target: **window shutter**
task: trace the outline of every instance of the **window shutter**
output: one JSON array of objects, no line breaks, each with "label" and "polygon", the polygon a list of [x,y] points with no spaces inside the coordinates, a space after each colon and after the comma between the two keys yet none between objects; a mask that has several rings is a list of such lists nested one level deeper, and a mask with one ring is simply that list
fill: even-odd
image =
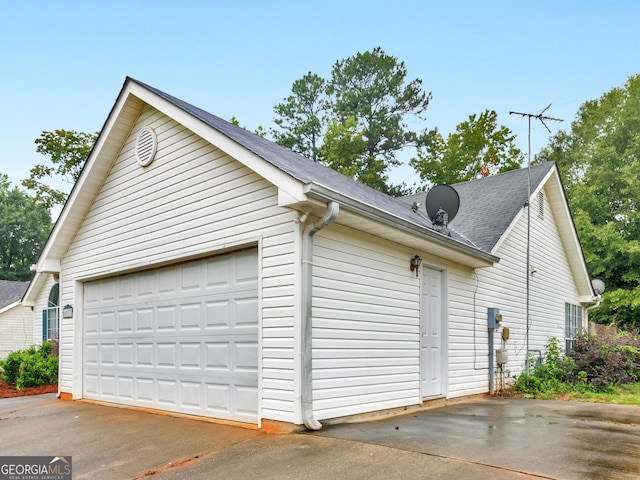
[{"label": "window shutter", "polygon": [[47,339],[47,310],[45,309],[43,310],[42,311],[42,340],[44,343]]}]

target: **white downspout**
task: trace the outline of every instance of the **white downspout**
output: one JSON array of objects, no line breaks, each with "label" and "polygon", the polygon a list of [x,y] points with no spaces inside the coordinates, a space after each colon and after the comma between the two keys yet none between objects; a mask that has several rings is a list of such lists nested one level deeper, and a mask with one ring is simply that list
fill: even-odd
[{"label": "white downspout", "polygon": [[318,232],[335,221],[339,213],[339,204],[331,201],[323,218],[317,222],[306,227],[302,237],[302,319],[301,338],[302,342],[301,351],[301,384],[302,413],[304,425],[310,430],[318,430],[322,429],[322,424],[313,417],[312,367],[312,280],[313,236]]},{"label": "white downspout", "polygon": [[[590,306],[585,307],[586,320],[587,324],[587,330],[588,332],[590,327],[589,324],[589,316],[590,310],[597,308],[601,303],[602,302],[602,298],[600,294],[598,294],[593,298],[592,303]],[[584,327],[584,318],[583,320],[583,329]]]}]

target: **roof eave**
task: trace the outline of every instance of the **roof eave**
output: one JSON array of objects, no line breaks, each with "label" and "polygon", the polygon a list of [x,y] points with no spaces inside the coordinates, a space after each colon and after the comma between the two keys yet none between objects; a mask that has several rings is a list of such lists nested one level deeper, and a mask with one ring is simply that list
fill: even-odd
[{"label": "roof eave", "polygon": [[[562,242],[570,251],[567,257],[578,286],[581,299],[592,298],[596,295],[592,287],[588,270],[571,213],[569,209],[568,203],[557,165],[554,164],[544,177],[532,191],[528,201],[529,205],[542,189],[548,187],[550,193],[547,197],[554,214],[563,216],[564,220],[557,222],[559,234]],[[508,238],[515,226],[526,212],[524,204],[493,248],[492,253],[498,252],[504,242]]]},{"label": "roof eave", "polygon": [[0,308],[0,314],[2,314],[20,305],[20,301],[18,300],[6,305],[5,306]]},{"label": "roof eave", "polygon": [[50,262],[60,262],[93,199],[99,190],[107,176],[113,160],[122,147],[129,133],[129,129],[137,117],[143,105],[142,101],[132,95],[132,90],[138,87],[127,78],[116,101],[109,114],[83,167],[78,179],[75,183],[51,232],[36,264],[36,272],[50,272]]},{"label": "roof eave", "polygon": [[560,212],[566,220],[565,222],[558,222],[558,229],[563,242],[571,251],[568,255],[568,259],[574,273],[578,277],[577,280],[580,295],[585,298],[592,298],[596,295],[591,283],[591,279],[579,239],[573,218],[569,208],[568,201],[557,166],[554,166],[545,180],[532,194],[532,199],[548,181],[552,176],[555,181],[551,183],[550,191],[551,195],[547,195],[548,200],[554,205],[555,211]]},{"label": "roof eave", "polygon": [[448,259],[473,268],[482,268],[491,266],[499,261],[499,257],[458,241],[433,230],[411,222],[352,198],[315,183],[305,184],[304,191],[309,199],[325,202],[334,201],[339,203],[342,209],[348,210],[368,219],[390,226],[411,236],[421,239],[421,248],[427,251],[431,250]]}]

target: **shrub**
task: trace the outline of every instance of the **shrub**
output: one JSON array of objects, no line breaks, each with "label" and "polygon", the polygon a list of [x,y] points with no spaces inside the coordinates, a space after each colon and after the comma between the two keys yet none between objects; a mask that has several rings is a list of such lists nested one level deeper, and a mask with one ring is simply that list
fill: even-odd
[{"label": "shrub", "polygon": [[7,383],[15,385],[19,376],[20,370],[20,366],[22,363],[24,357],[35,353],[35,347],[30,347],[26,350],[14,351],[9,354],[6,359],[0,362],[0,366],[3,370],[2,375],[2,379]]},{"label": "shrub", "polygon": [[24,350],[11,352],[6,359],[0,362],[0,366],[2,369],[2,377],[5,382],[15,385],[18,391],[28,387],[34,387],[57,383],[58,371],[58,358],[55,351],[55,346],[48,342],[44,342],[39,348],[33,346]]},{"label": "shrub", "polygon": [[564,356],[558,338],[551,338],[546,345],[546,355],[543,362],[536,365],[533,358],[528,359],[528,369],[516,378],[515,389],[529,394],[548,393],[562,393],[570,390],[589,391],[605,391],[613,386],[640,381],[640,335],[628,332],[621,334],[609,334],[597,336],[589,333],[583,333],[577,337],[572,351]]},{"label": "shrub", "polygon": [[546,392],[548,393],[564,391],[568,380],[574,367],[574,363],[572,359],[563,355],[559,340],[554,337],[547,342],[546,349],[546,355],[543,362],[536,364],[533,357],[528,357],[528,371],[524,372],[516,378],[515,388],[520,391],[533,394]]},{"label": "shrub", "polygon": [[576,363],[572,372],[573,376],[582,371],[585,383],[601,386],[607,386],[630,383],[640,380],[640,338],[637,334],[627,332],[620,334],[607,334],[598,336],[588,333],[584,333],[578,336],[575,342],[573,351],[569,352],[568,356]]}]

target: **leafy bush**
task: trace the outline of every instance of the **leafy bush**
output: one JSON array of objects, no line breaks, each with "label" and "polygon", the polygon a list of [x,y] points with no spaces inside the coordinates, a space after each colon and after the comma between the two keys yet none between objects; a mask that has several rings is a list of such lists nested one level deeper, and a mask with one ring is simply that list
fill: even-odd
[{"label": "leafy bush", "polygon": [[551,338],[546,345],[546,355],[543,362],[536,365],[532,356],[528,360],[528,369],[516,378],[515,389],[529,394],[550,393],[562,393],[570,391],[581,391],[586,392],[605,391],[612,386],[640,381],[640,337],[636,334],[628,333],[598,336],[586,333],[579,335],[574,344],[574,349],[565,356],[557,338]]},{"label": "leafy bush", "polygon": [[560,341],[554,337],[547,342],[545,359],[542,363],[536,364],[533,357],[528,357],[528,371],[523,372],[516,380],[515,387],[517,390],[532,394],[544,392],[560,392],[565,390],[565,385],[570,377],[570,373],[574,367],[574,363],[572,359],[563,355]]},{"label": "leafy bush", "polygon": [[575,375],[581,374],[585,383],[601,386],[607,386],[635,382],[640,380],[640,337],[636,334],[627,332],[620,334],[610,334],[598,336],[587,333],[579,335],[575,341],[574,348],[568,355],[576,363],[571,373]]},{"label": "leafy bush", "polygon": [[34,387],[51,384],[56,384],[58,375],[58,363],[57,350],[56,346],[49,342],[45,342],[38,348],[32,346],[24,350],[11,352],[6,359],[0,362],[0,368],[2,368],[2,378],[5,382],[15,385],[17,390],[21,390],[28,387]]}]

